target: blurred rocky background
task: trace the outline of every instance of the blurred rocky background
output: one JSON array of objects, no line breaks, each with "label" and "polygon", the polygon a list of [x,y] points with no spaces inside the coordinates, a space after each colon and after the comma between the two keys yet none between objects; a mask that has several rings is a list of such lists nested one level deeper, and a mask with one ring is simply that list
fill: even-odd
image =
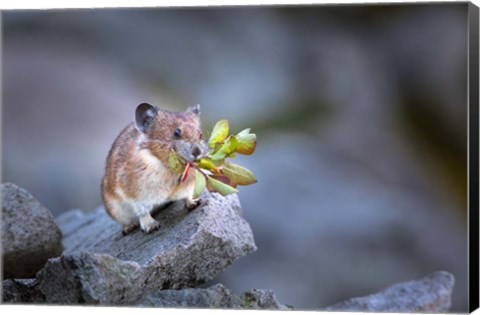
[{"label": "blurred rocky background", "polygon": [[438,269],[452,272],[456,278],[451,312],[467,311],[467,3],[419,5],[247,7],[232,8],[67,10],[3,12],[3,132],[2,179],[24,187],[56,215],[71,209],[93,210],[101,204],[99,187],[108,150],[121,129],[132,120],[135,106],[144,101],[177,111],[194,104],[202,104],[203,129],[210,130],[217,119],[228,118],[234,132],[250,126],[259,138],[256,153],[238,162],[256,173],[258,184],[241,188],[239,194],[246,219],[252,227],[258,251],[243,258],[206,286],[220,282],[237,294],[253,288],[273,288],[279,300],[298,309],[319,309],[354,296],[365,296],[395,283],[422,277]]}]

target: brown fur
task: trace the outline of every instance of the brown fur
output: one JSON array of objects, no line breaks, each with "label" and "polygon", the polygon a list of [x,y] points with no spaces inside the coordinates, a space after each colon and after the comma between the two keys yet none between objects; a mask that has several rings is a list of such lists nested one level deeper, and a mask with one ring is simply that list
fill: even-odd
[{"label": "brown fur", "polygon": [[[192,147],[200,142],[202,137],[199,114],[188,108],[185,112],[177,113],[158,109],[150,128],[144,133],[137,128],[135,122],[124,128],[113,144],[107,158],[105,172],[101,187],[105,208],[109,215],[123,225],[125,231],[132,225],[138,224],[139,219],[143,231],[147,232],[159,226],[151,227],[155,223],[148,218],[149,214],[139,213],[130,209],[143,208],[152,208],[163,203],[180,199],[186,198],[188,204],[192,203],[192,198],[194,178],[190,174],[185,182],[180,183],[180,174],[173,172],[168,166],[168,158],[171,150],[190,152]],[[177,128],[181,128],[181,138],[176,138],[173,134]],[[148,222],[143,225],[142,216],[146,216],[143,221]]]}]

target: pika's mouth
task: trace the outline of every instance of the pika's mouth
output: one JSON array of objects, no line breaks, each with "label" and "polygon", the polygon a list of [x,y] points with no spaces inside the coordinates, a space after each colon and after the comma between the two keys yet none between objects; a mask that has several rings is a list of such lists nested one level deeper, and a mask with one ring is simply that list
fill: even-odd
[{"label": "pika's mouth", "polygon": [[208,144],[204,141],[197,143],[192,144],[188,142],[184,141],[180,141],[175,144],[174,149],[183,159],[191,163],[195,162],[200,160],[208,155]]}]

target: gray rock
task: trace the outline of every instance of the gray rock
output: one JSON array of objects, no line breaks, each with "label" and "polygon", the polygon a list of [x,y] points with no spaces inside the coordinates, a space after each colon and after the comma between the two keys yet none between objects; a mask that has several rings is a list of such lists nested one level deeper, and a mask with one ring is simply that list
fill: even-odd
[{"label": "gray rock", "polygon": [[436,313],[448,311],[451,305],[451,296],[455,280],[453,275],[448,272],[440,271],[432,274],[422,279],[396,284],[376,294],[358,298],[353,298],[329,307],[325,310],[346,311],[386,312],[421,312]]},{"label": "gray rock", "polygon": [[8,279],[3,281],[2,286],[2,303],[41,303],[45,301],[45,298],[41,291],[38,288],[36,279]]},{"label": "gray rock", "polygon": [[203,308],[224,308],[247,309],[267,309],[278,310],[287,309],[288,307],[279,303],[276,298],[272,290],[267,290],[253,289],[239,296],[235,295],[228,289],[221,284],[216,284],[207,288],[191,288],[180,290],[166,290],[155,292],[144,299],[139,306],[158,307],[180,307]]},{"label": "gray rock", "polygon": [[216,284],[207,288],[190,288],[179,290],[166,290],[158,291],[146,297],[140,304],[140,306],[157,307],[181,307],[204,308],[240,308],[241,303],[239,297],[237,297],[228,289],[221,284]]},{"label": "gray rock", "polygon": [[122,237],[120,225],[111,219],[101,207],[88,215],[75,210],[64,214],[56,219],[64,234],[64,255],[60,258],[52,259],[38,275],[40,287],[48,302],[58,303],[119,304],[136,304],[148,293],[165,289],[180,289],[197,285],[211,279],[239,258],[256,250],[252,232],[247,222],[242,218],[240,204],[237,195],[223,197],[215,193],[202,196],[207,203],[189,213],[186,209],[183,202],[179,202],[164,209],[154,216],[162,224],[159,230],[147,235],[139,230]]},{"label": "gray rock", "polygon": [[242,299],[244,302],[244,308],[263,309],[273,309],[282,310],[292,308],[285,305],[279,303],[273,291],[269,289],[253,289],[248,291],[243,294]]},{"label": "gray rock", "polygon": [[34,276],[38,270],[42,268],[49,258],[58,256],[62,253],[61,232],[54,220],[52,214],[27,191],[11,183],[5,183],[1,185],[2,195],[2,236],[3,258],[3,270],[4,278],[29,278]]},{"label": "gray rock", "polygon": [[49,260],[45,267],[38,273],[37,277],[40,290],[45,294],[47,303],[70,304],[74,303],[97,304],[129,304],[133,303],[142,297],[145,291],[143,284],[146,276],[141,267],[138,263],[121,261],[109,255],[99,254],[80,253],[63,256]]}]

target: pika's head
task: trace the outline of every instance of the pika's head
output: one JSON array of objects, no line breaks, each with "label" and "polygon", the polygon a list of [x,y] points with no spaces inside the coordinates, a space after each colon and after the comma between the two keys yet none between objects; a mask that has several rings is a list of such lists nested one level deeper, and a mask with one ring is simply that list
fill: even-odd
[{"label": "pika's head", "polygon": [[160,109],[147,103],[143,103],[137,106],[135,114],[135,124],[136,128],[143,136],[143,141],[154,155],[163,160],[168,156],[169,150],[174,150],[178,153],[185,159],[192,162],[202,157],[206,152],[207,147],[202,138],[202,134],[200,118],[200,105],[196,105],[188,108],[183,112],[172,112]]}]

